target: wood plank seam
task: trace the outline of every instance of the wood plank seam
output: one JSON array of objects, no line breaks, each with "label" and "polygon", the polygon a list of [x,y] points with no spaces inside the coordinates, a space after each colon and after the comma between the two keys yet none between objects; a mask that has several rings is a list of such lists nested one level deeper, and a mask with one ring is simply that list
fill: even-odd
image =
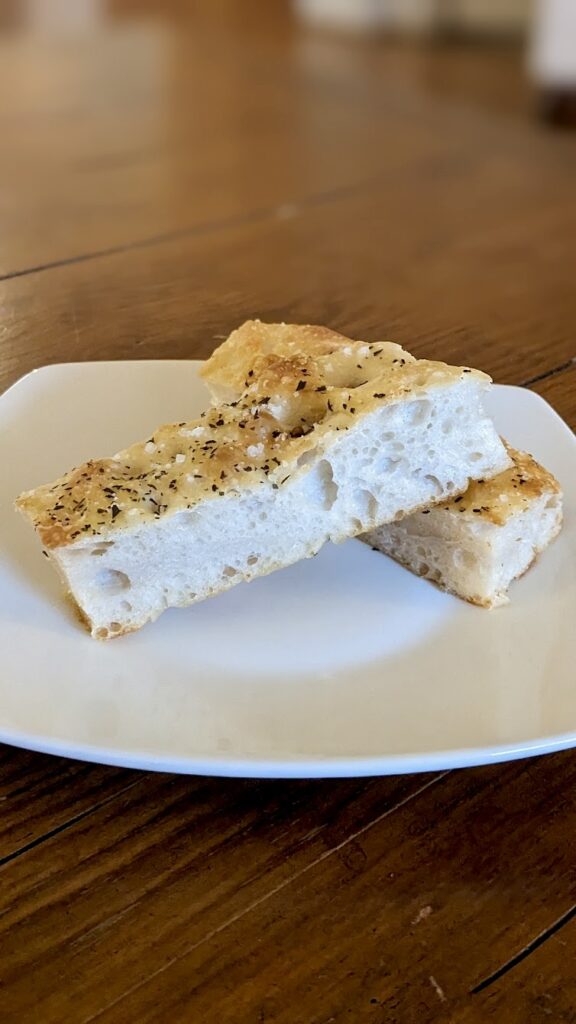
[{"label": "wood plank seam", "polygon": [[471,995],[476,995],[495,983],[521,963],[535,951],[576,917],[576,903],[547,928],[539,934],[521,950],[469,990]]},{"label": "wood plank seam", "polygon": [[67,830],[130,790],[142,779],[139,773],[136,778],[116,792],[63,822],[19,848],[0,858],[0,869],[11,862],[54,837]]},{"label": "wood plank seam", "polygon": [[360,195],[367,187],[376,186],[390,174],[385,170],[374,175],[330,189],[325,189],[289,199],[282,203],[256,208],[249,211],[226,218],[203,222],[149,236],[127,243],[79,254],[0,274],[0,282],[11,280],[67,266],[165,244],[187,238],[209,236],[228,229],[260,223],[286,216],[285,211],[290,211],[290,215],[296,215],[300,207],[313,208],[349,196]]},{"label": "wood plank seam", "polygon": [[126,998],[192,952],[222,933],[292,884],[310,871],[341,851],[388,817],[428,791],[433,786],[441,782],[452,773],[449,769],[434,776],[417,789],[351,834],[339,843],[325,851],[318,857],[284,880],[250,904],[204,935],[191,945],[181,949],[177,956],[169,958],[159,967],[145,978],[131,986],[115,999],[99,1008],[96,1013],[85,1018],[77,1024],[91,1024]]},{"label": "wood plank seam", "polygon": [[534,384],[568,370],[576,364],[576,355],[569,360],[540,374],[528,379],[519,385],[523,387],[530,387]]},{"label": "wood plank seam", "polygon": [[253,210],[248,214],[230,218],[225,220],[209,222],[155,235],[129,243],[64,258],[9,272],[0,276],[0,281],[5,281],[40,273],[50,270],[120,254],[131,251],[163,244],[178,240],[182,238],[206,235],[231,227],[236,227],[265,220],[270,214],[270,210]]}]

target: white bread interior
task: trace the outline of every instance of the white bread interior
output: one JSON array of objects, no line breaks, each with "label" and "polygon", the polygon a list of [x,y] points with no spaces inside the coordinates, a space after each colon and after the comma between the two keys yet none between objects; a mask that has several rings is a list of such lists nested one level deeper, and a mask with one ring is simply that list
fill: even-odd
[{"label": "white bread interior", "polygon": [[445,590],[470,602],[490,609],[508,603],[508,590],[512,582],[523,574],[560,531],[562,520],[562,493],[555,478],[528,455],[509,449],[514,461],[514,467],[487,481],[473,483],[464,495],[426,511],[413,514],[399,522],[383,525],[360,538],[373,547],[389,555],[415,573],[432,581]]},{"label": "white bread interior", "polygon": [[[478,372],[415,359],[395,345],[366,345],[319,328],[291,327],[288,332],[298,350],[288,354],[283,343],[261,355],[257,347],[243,367],[247,379],[241,395],[193,422],[162,427],[150,438],[108,459],[87,463],[53,483],[22,495],[16,504],[33,522],[46,550],[95,637],[105,638],[129,632],[158,617],[167,607],[187,605],[315,554],[327,540],[341,541],[466,489],[471,478],[499,473],[511,461],[481,403],[489,378]],[[254,332],[249,324],[238,332],[241,351]]]}]

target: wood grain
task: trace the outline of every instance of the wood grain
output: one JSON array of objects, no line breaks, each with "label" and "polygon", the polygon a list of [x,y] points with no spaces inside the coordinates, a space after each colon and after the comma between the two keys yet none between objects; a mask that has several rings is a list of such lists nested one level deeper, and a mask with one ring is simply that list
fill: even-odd
[{"label": "wood grain", "polygon": [[[6,198],[1,221],[0,276],[21,273],[26,269],[154,240],[161,236],[215,227],[315,195],[361,184],[364,178],[381,170],[400,174],[407,161],[456,147],[442,142],[424,122],[416,132],[407,130],[402,114],[393,110],[380,120],[381,145],[374,151],[365,144],[377,126],[374,111],[357,104],[343,104],[338,97],[300,81],[295,70],[292,82],[280,66],[258,70],[250,66],[250,58],[222,61],[220,75],[208,74],[213,57],[197,46],[180,46],[175,39],[165,41],[166,53],[150,54],[149,37],[137,38],[136,54],[129,38],[119,50],[115,35],[74,54],[76,61],[69,74],[100,84],[113,71],[105,91],[116,89],[116,104],[91,106],[88,100],[68,113],[31,112],[19,118],[12,113],[3,119],[8,137],[0,167],[0,178]],[[126,58],[142,84],[135,97],[126,93]],[[161,67],[169,61],[172,71],[171,81],[163,82]],[[165,90],[175,93],[167,118]],[[22,69],[17,66],[5,88],[9,90]],[[62,53],[56,47],[53,65],[60,66]],[[52,64],[43,70],[50,83]],[[41,179],[36,171],[39,161],[44,169]],[[299,144],[286,126],[293,125]]]},{"label": "wood grain", "polygon": [[135,784],[138,778],[137,774],[121,769],[90,765],[58,757],[49,758],[2,745],[0,752],[0,865],[4,864],[39,841],[47,835],[72,825]]},{"label": "wood grain", "polygon": [[547,202],[558,181],[574,179],[575,146],[537,131],[525,115],[530,102],[518,52],[442,49],[349,41],[294,29],[287,4],[277,0],[274,5],[260,5],[258,17],[211,17],[197,5],[188,5],[189,19],[126,17],[99,23],[71,44],[68,34],[11,34],[0,39],[0,120],[3,142],[0,164],[1,206],[0,275],[153,240],[159,236],[226,222],[341,188],[360,187],[365,179],[378,174],[402,179],[426,157],[448,168],[467,160],[480,169],[494,154],[521,169],[538,190],[537,204]]},{"label": "wood grain", "polygon": [[[175,958],[191,944],[200,944],[291,881],[351,844],[354,851],[355,836],[434,783],[435,776],[325,782],[259,783],[149,776],[78,823],[72,832],[54,836],[8,866],[0,899],[0,942],[4,990],[2,1020],[21,1023],[41,1004],[43,1022],[89,1020],[92,1011],[145,980],[154,968]],[[28,982],[33,968],[34,984]]]},{"label": "wood grain", "polygon": [[569,968],[576,955],[576,924],[573,917],[559,934],[552,934],[550,938],[516,966],[512,966],[505,974],[486,990],[479,993],[453,1016],[454,1024],[474,1024],[478,1021],[496,1021],[505,1020],[507,1024],[537,1024],[546,1020],[570,1024],[576,1020],[576,981],[573,972]]},{"label": "wood grain", "polygon": [[[163,811],[160,827],[135,826],[127,805],[134,794],[123,799],[117,815],[101,814],[92,822],[101,844],[98,855],[81,865],[85,840],[77,829],[75,863],[65,844],[56,840],[49,859],[62,872],[27,896],[26,874],[38,871],[35,852],[12,867],[12,893],[25,889],[13,909],[2,914],[9,1020],[29,1013],[33,996],[23,979],[32,958],[35,965],[35,988],[47,1022],[74,1015],[75,1021],[199,1021],[241,1024],[261,1020],[289,1024],[317,1024],[330,1020],[421,1022],[445,1018],[471,1000],[470,989],[574,904],[575,895],[571,847],[563,839],[576,810],[572,753],[532,762],[452,773],[386,816],[372,814],[359,834],[354,800],[343,815],[350,832],[314,838],[315,857],[283,855],[282,847],[318,824],[319,803],[303,823],[266,814],[265,800],[255,820],[252,792],[252,823],[242,819],[242,801],[234,813],[234,843],[227,835],[232,816],[208,801],[214,815],[205,831],[191,806],[180,821],[169,798],[156,794]],[[115,970],[102,995],[103,972],[114,954]],[[106,913],[97,903],[103,882],[108,893]],[[266,846],[283,864],[272,873]],[[67,966],[67,989],[52,986]],[[221,794],[232,800],[231,786],[219,784]],[[374,791],[390,782],[373,780]],[[142,921],[155,938],[142,934]],[[254,881],[246,892],[246,871]],[[275,784],[276,800],[285,803]],[[230,857],[220,855],[229,845]]]},{"label": "wood grain", "polygon": [[[387,60],[375,60],[370,46],[358,40],[355,46],[309,34],[291,35],[286,3],[275,3],[276,10],[256,19],[220,21],[217,34],[209,19],[194,19],[185,26],[167,21],[161,26],[130,19],[102,24],[95,33],[77,38],[72,48],[66,36],[5,37],[0,48],[0,117],[3,133],[0,179],[3,190],[0,272],[7,274],[136,242],[214,222],[354,184],[379,171],[398,174],[418,156],[440,153],[447,162],[464,150],[478,154],[494,145],[494,123],[477,116],[474,125],[464,118],[456,138],[438,132],[437,118],[447,104],[446,87],[437,95],[421,77],[425,60],[414,51],[391,50]],[[522,81],[504,64],[507,81]]]},{"label": "wood grain", "polygon": [[[470,166],[464,179],[458,169],[436,176],[430,164],[426,174],[413,170],[412,178],[367,185],[363,192],[324,203],[301,204],[287,216],[258,219],[249,224],[65,267],[0,283],[4,319],[2,384],[45,362],[108,358],[205,357],[223,335],[248,317],[323,323],[369,339],[387,337],[405,344],[418,355],[481,366],[500,381],[517,383],[553,368],[575,355],[576,291],[572,288],[571,231],[576,239],[576,204],[568,205],[573,186],[557,189],[546,208],[526,217],[536,200],[520,166],[507,175]],[[534,230],[541,244],[525,256]]]},{"label": "wood grain", "polygon": [[565,420],[570,427],[576,431],[576,364],[562,372],[553,374],[531,386],[548,401]]}]

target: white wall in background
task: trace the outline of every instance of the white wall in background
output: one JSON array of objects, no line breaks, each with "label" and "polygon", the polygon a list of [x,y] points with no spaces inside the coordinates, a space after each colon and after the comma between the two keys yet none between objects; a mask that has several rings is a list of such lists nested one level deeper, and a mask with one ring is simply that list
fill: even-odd
[{"label": "white wall in background", "polygon": [[530,57],[530,67],[534,78],[543,85],[553,87],[568,87],[573,88],[576,84],[576,0],[538,0],[536,5]]}]

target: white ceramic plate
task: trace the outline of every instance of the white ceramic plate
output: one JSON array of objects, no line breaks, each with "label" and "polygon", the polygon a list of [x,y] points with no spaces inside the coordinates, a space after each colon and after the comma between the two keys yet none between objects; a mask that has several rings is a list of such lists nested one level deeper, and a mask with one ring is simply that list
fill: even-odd
[{"label": "white ceramic plate", "polygon": [[443,594],[358,541],[324,548],[318,557],[185,610],[172,610],[139,633],[104,644],[90,639],[73,618],[30,527],[11,508],[18,492],[49,480],[89,457],[108,454],[151,432],[159,423],[193,418],[208,402],[195,362],[145,362],[74,364],[43,368],[23,379],[0,398],[0,740],[18,746],[106,763],[214,775],[301,777],[396,773],[486,763],[576,745],[576,437],[543,400],[527,390],[495,387],[490,405],[499,430],[517,447],[528,449],[554,471],[566,491],[566,518],[564,531],[533,570],[513,586],[511,605],[490,613]]}]

